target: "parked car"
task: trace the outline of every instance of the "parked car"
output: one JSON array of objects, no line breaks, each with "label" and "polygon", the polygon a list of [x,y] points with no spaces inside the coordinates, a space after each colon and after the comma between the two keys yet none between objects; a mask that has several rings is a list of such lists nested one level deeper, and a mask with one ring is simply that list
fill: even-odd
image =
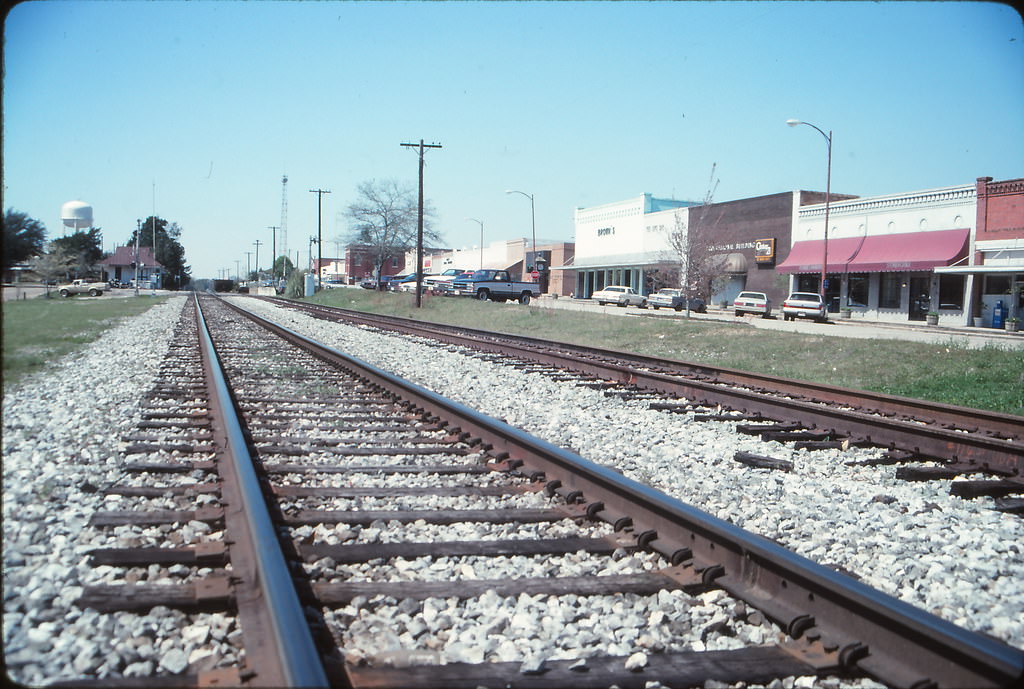
[{"label": "parked car", "polygon": [[100,296],[110,288],[108,283],[99,281],[95,282],[83,279],[76,279],[67,284],[59,285],[57,289],[61,297],[67,297],[78,294],[88,294],[91,296]]},{"label": "parked car", "polygon": [[607,303],[611,303],[621,307],[632,305],[642,308],[646,308],[647,304],[647,299],[636,292],[634,288],[626,286],[608,286],[603,289],[593,293],[590,298],[595,301],[600,305]]},{"label": "parked car", "polygon": [[768,318],[771,313],[771,302],[765,293],[742,291],[735,299],[733,303],[734,315],[739,316],[748,313],[760,314],[764,318]]},{"label": "parked car", "polygon": [[455,296],[466,296],[473,297],[481,301],[488,301],[505,302],[511,299],[527,306],[532,298],[539,296],[539,283],[517,281],[512,279],[512,275],[506,270],[483,269],[458,276],[451,284],[451,294]]},{"label": "parked car", "polygon": [[346,284],[343,280],[337,279],[331,279],[322,281],[322,287],[325,289],[340,288],[346,286]]},{"label": "parked car", "polygon": [[404,273],[397,275],[384,275],[380,276],[378,286],[382,290],[387,290],[391,289],[392,285],[395,284],[405,277]]},{"label": "parked car", "polygon": [[[415,293],[417,276],[415,272],[407,275],[398,283],[392,283],[392,287],[397,291]],[[424,274],[421,280],[421,289],[425,290],[427,289],[426,282],[427,274]]]},{"label": "parked car", "polygon": [[820,294],[801,292],[795,292],[790,294],[782,304],[781,308],[784,320],[793,320],[797,318],[807,318],[819,321],[826,321],[828,317],[826,306]]},{"label": "parked car", "polygon": [[437,291],[437,288],[444,283],[453,281],[457,277],[463,275],[466,271],[454,268],[450,268],[443,271],[439,274],[434,274],[425,276],[423,281],[426,289]]},{"label": "parked car", "polygon": [[381,276],[380,281],[381,289],[386,290],[394,290],[400,282],[406,278],[407,274],[398,274],[400,275],[386,276]]},{"label": "parked car", "polygon": [[[647,300],[648,306],[656,310],[662,307],[668,308],[672,308],[677,311],[682,311],[685,307],[687,300],[683,293],[683,289],[673,288],[662,288],[656,293],[648,296]],[[689,308],[691,312],[706,313],[706,305],[703,299],[692,297],[689,300]]]}]

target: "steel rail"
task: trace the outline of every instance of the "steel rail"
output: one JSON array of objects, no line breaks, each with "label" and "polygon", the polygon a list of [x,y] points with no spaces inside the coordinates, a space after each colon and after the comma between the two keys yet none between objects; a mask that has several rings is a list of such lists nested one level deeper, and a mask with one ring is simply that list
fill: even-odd
[{"label": "steel rail", "polygon": [[431,323],[400,317],[366,313],[338,307],[304,304],[277,298],[260,298],[294,308],[327,313],[335,312],[367,324],[383,327],[382,322],[391,323],[399,329],[411,329],[430,337],[455,337],[448,342],[456,344],[466,339],[475,342],[495,342],[501,339],[522,342],[541,349],[560,348],[569,360],[576,356],[593,356],[624,360],[660,371],[700,376],[716,382],[755,387],[763,385],[775,392],[813,398],[821,402],[868,408],[877,413],[929,420],[939,425],[975,425],[985,432],[1006,435],[1019,438],[1024,436],[1024,417],[986,410],[972,409],[935,402],[792,379],[771,375],[610,349],[600,348],[458,326]]},{"label": "steel rail", "polygon": [[242,533],[232,529],[231,557],[234,577],[240,580],[234,591],[246,644],[246,659],[255,668],[255,678],[248,683],[253,686],[286,687],[328,687],[329,683],[278,539],[278,534],[270,516],[224,372],[196,294],[196,316],[199,327],[203,365],[210,387],[214,426],[225,454],[217,463],[225,478],[225,521],[231,520]]},{"label": "steel rail", "polygon": [[[529,343],[539,348],[517,348],[517,354],[523,358],[695,400],[705,404],[719,404],[741,412],[792,421],[811,427],[849,436],[854,440],[945,460],[1010,477],[1024,477],[1024,419],[1010,415],[803,382],[777,377],[687,363],[604,349],[584,347],[464,328],[457,329],[472,334],[468,337],[408,319],[374,316],[331,307],[328,312],[342,312],[344,317],[379,326],[379,318],[396,323],[396,328],[409,329],[452,344],[461,344],[496,353],[507,353],[508,344],[496,338],[506,338]],[[679,374],[690,371],[708,379],[684,378],[667,371],[674,366]],[[950,426],[975,426],[986,432],[964,432]],[[907,417],[927,419],[934,423],[906,421]],[[613,363],[608,360],[628,361],[641,366]],[[755,389],[760,385],[768,390]]]},{"label": "steel rail", "polygon": [[526,470],[542,471],[550,490],[573,502],[586,502],[589,516],[615,523],[627,516],[639,544],[665,555],[678,569],[680,577],[714,584],[758,608],[782,625],[792,637],[806,640],[811,655],[821,648],[821,667],[861,671],[894,687],[952,689],[985,689],[989,687],[1017,687],[1024,681],[1024,651],[962,628],[815,563],[776,544],[592,462],[506,424],[236,306],[228,304],[267,329],[397,395],[462,432],[482,439],[493,456],[525,462]]}]

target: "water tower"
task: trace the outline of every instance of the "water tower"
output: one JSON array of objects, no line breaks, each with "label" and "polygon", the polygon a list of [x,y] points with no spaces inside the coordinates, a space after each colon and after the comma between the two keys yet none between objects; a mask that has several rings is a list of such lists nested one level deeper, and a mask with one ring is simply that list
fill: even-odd
[{"label": "water tower", "polygon": [[64,226],[72,228],[75,232],[92,227],[93,223],[93,211],[92,206],[82,201],[73,200],[63,204],[61,210],[61,218]]}]

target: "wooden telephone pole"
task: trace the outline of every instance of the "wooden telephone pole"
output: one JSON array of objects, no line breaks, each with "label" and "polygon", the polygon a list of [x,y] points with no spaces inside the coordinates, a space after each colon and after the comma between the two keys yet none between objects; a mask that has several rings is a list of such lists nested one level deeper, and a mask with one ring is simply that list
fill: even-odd
[{"label": "wooden telephone pole", "polygon": [[421,303],[423,260],[423,209],[424,205],[423,182],[424,148],[442,148],[441,144],[425,144],[422,138],[418,144],[410,143],[402,143],[401,146],[405,147],[418,148],[419,165],[418,182],[418,215],[417,238],[416,287],[415,304],[417,308],[421,307]]}]

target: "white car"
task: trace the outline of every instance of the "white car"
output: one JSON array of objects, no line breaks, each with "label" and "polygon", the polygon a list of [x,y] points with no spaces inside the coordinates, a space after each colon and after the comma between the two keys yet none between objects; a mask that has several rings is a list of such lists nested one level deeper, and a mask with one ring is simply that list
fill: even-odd
[{"label": "white car", "polygon": [[789,321],[798,318],[807,318],[822,322],[828,319],[826,306],[820,294],[814,293],[807,293],[795,292],[790,294],[782,304],[782,311],[784,320]]},{"label": "white car", "polygon": [[765,293],[756,292],[742,291],[735,299],[733,303],[734,315],[740,316],[746,313],[753,313],[761,315],[764,318],[768,318],[771,313],[771,302]]},{"label": "white car", "polygon": [[609,303],[622,307],[633,305],[642,308],[646,308],[647,304],[646,298],[636,292],[634,288],[626,286],[609,286],[592,294],[591,299],[602,305]]}]

